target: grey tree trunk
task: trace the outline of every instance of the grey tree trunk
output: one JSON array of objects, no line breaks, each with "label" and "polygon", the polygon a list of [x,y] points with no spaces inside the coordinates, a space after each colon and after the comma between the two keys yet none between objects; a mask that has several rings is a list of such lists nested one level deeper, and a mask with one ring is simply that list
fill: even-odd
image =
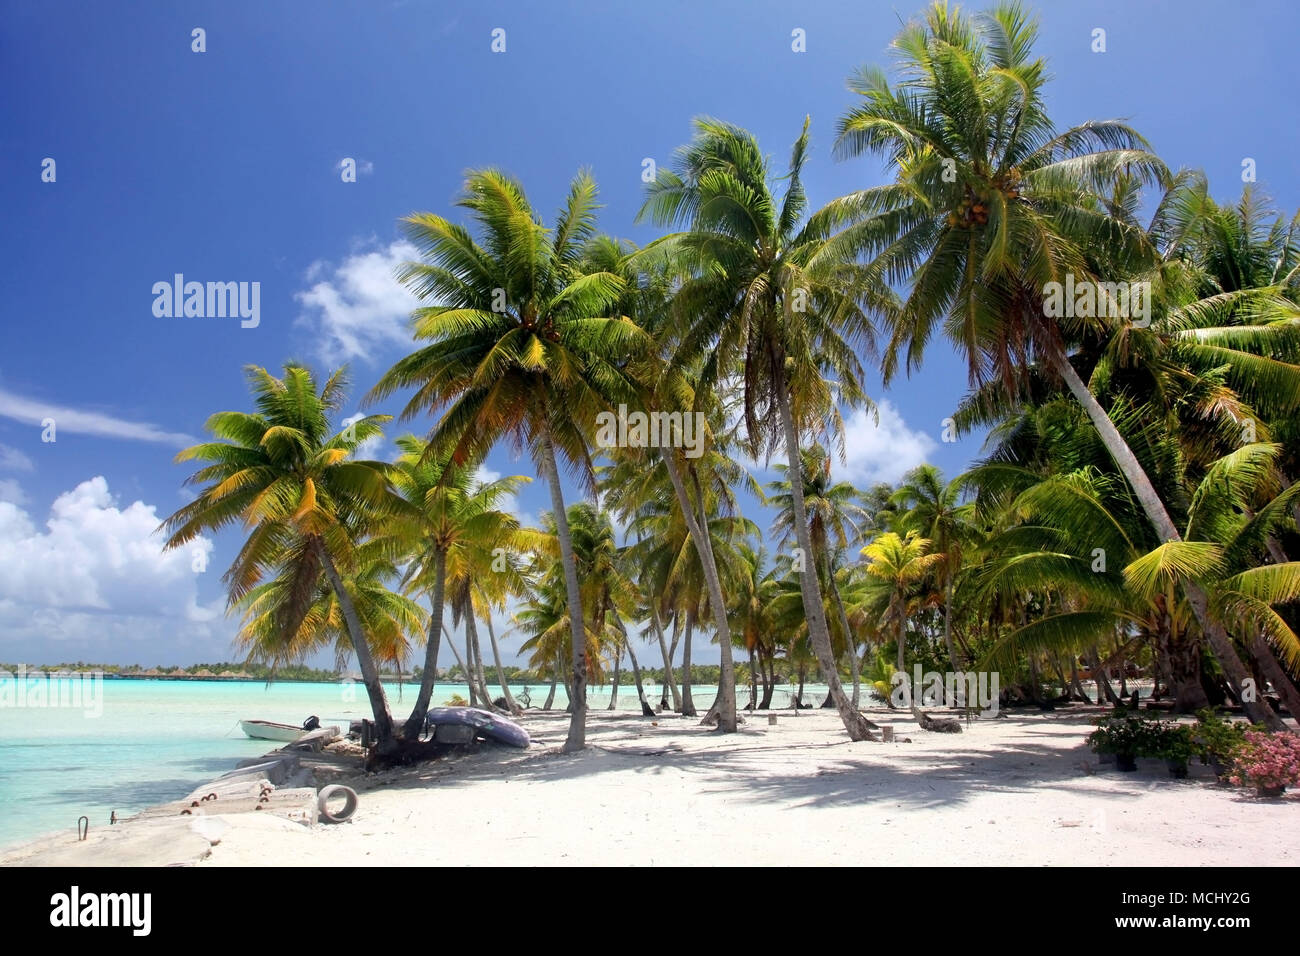
[{"label": "grey tree trunk", "polygon": [[571,719],[563,752],[573,752],[585,748],[586,686],[587,672],[585,630],[583,623],[581,598],[575,560],[554,448],[549,434],[543,434],[541,444],[541,464],[546,472],[551,494],[553,515],[559,541],[566,591],[572,644]]},{"label": "grey tree trunk", "polygon": [[839,622],[845,638],[845,648],[852,679],[852,704],[855,710],[860,706],[860,678],[858,657],[855,648],[855,642],[837,584],[834,578],[834,572],[828,565],[828,585],[833,602],[836,608]]},{"label": "grey tree trunk", "polygon": [[452,653],[457,665],[465,676],[465,679],[470,696],[471,705],[475,698],[473,684],[470,678],[468,669],[465,662],[461,657],[450,632],[446,632],[446,626],[444,625],[448,645]]},{"label": "grey tree trunk", "polygon": [[1113,705],[1119,705],[1124,702],[1113,692],[1106,670],[1102,664],[1101,657],[1098,649],[1094,646],[1092,650],[1092,665],[1094,681],[1097,687],[1097,703],[1107,702]]},{"label": "grey tree trunk", "polygon": [[1253,657],[1259,665],[1261,671],[1274,686],[1287,710],[1296,721],[1300,723],[1300,692],[1282,667],[1276,656],[1264,637],[1257,631],[1252,638],[1250,649]]},{"label": "grey tree trunk", "polygon": [[612,711],[617,709],[617,698],[619,685],[621,678],[621,669],[622,647],[621,645],[615,648],[615,663],[610,701],[606,709]]},{"label": "grey tree trunk", "polygon": [[436,668],[441,637],[445,594],[445,551],[439,547],[434,548],[435,576],[431,607],[431,615],[426,644],[424,668],[416,701],[404,729],[404,737],[414,740],[422,730],[436,680]]},{"label": "grey tree trunk", "polygon": [[633,672],[636,689],[643,717],[651,717],[655,716],[653,709],[648,703],[643,684],[641,670],[631,641],[626,630],[622,630],[623,641],[628,653]]},{"label": "grey tree trunk", "polygon": [[953,641],[951,628],[952,606],[952,592],[953,584],[951,572],[945,574],[945,596],[944,635],[945,645],[949,658],[951,668],[955,673],[961,670],[956,654]]},{"label": "grey tree trunk", "polygon": [[552,668],[552,677],[547,697],[543,705],[542,709],[548,711],[551,709],[553,704],[560,672],[558,664]]},{"label": "grey tree trunk", "polygon": [[393,723],[377,667],[367,641],[354,604],[348,593],[327,549],[319,538],[313,538],[311,545],[324,570],[337,599],[354,649],[372,710],[378,745],[383,746],[392,743],[394,732]]},{"label": "grey tree trunk", "polygon": [[745,708],[755,712],[758,708],[757,677],[757,661],[755,651],[752,647],[749,652],[750,700]]},{"label": "grey tree trunk", "polygon": [[[1068,388],[1091,420],[1108,452],[1124,475],[1161,541],[1182,541],[1181,536],[1144,470],[1110,418],[1071,365],[1063,351],[1051,350],[1049,356]],[[1263,723],[1271,730],[1289,729],[1257,695],[1252,702],[1243,691],[1244,684],[1250,677],[1226,632],[1209,614],[1207,596],[1199,584],[1190,580],[1183,583],[1183,589],[1199,625],[1207,637],[1211,651],[1220,665],[1233,692],[1252,721]]]},{"label": "grey tree trunk", "polygon": [[663,701],[665,706],[670,693],[674,710],[680,710],[681,702],[672,663],[673,654],[667,643],[657,609],[652,602],[651,613],[652,628],[656,635],[659,642],[664,663],[664,688]]},{"label": "grey tree trunk", "polygon": [[706,525],[702,525],[695,513],[672,449],[665,449],[662,456],[693,544],[700,559],[709,595],[709,600],[720,650],[720,672],[718,693],[713,709],[717,710],[719,730],[725,733],[736,732],[738,725],[736,711],[734,663],[729,625],[726,614],[726,601],[722,590],[711,540]]},{"label": "grey tree trunk", "polygon": [[[681,700],[682,698],[681,712],[683,716],[697,716],[697,711],[693,702],[692,687],[691,658],[693,630],[693,614],[686,613],[683,642],[682,683]],[[674,629],[681,615],[680,611],[674,620]]]},{"label": "grey tree trunk", "polygon": [[486,678],[482,660],[482,651],[477,629],[477,621],[471,595],[468,601],[468,611],[466,615],[467,642],[473,646],[473,662],[477,683],[478,692],[484,709],[491,710],[496,710],[486,684]]},{"label": "grey tree trunk", "polygon": [[[873,739],[868,722],[844,693],[837,673],[815,565],[806,567],[799,575],[810,640],[826,678],[839,715],[851,739],[856,741]],[[776,397],[783,428],[789,466],[787,476],[790,483],[796,535],[806,563],[810,565],[814,555],[803,493],[803,477],[799,441],[785,381],[782,373],[775,384]]]},{"label": "grey tree trunk", "polygon": [[523,713],[523,709],[515,700],[510,690],[503,666],[490,610],[486,620],[493,655],[499,681],[508,710],[513,714],[517,716]]}]

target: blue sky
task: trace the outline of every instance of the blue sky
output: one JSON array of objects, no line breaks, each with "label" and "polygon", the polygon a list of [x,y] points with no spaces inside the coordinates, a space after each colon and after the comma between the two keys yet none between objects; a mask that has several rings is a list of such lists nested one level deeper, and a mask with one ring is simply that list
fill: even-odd
[{"label": "blue sky", "polygon": [[[195,575],[190,554],[159,555],[149,531],[185,500],[172,457],[213,411],[247,405],[241,366],[304,359],[320,367],[348,360],[358,395],[405,350],[404,315],[411,304],[390,275],[403,254],[396,220],[417,209],[448,213],[467,168],[496,164],[519,176],[539,210],[554,210],[575,170],[588,165],[602,187],[604,230],[645,243],[655,232],[635,225],[644,157],[667,163],[697,114],[712,114],[752,129],[780,168],[805,114],[811,114],[814,152],[805,177],[813,205],[880,180],[883,171],[867,161],[834,162],[829,152],[835,119],[853,103],[844,78],[863,63],[889,64],[889,39],[921,3],[582,3],[342,2],[77,4],[18,0],[0,7],[0,178],[3,344],[0,348],[0,660],[178,663],[229,658],[233,623],[222,616],[219,577],[238,543],[232,535],[213,539],[208,570]],[[1242,158],[1254,158],[1262,187],[1287,211],[1300,205],[1293,169],[1300,142],[1288,87],[1300,14],[1290,3],[1040,2],[1040,51],[1056,76],[1049,97],[1058,126],[1110,116],[1130,118],[1170,165],[1202,168],[1222,200],[1239,194]],[[939,343],[918,375],[871,393],[888,404],[879,431],[862,419],[851,429],[845,475],[865,484],[928,458],[954,474],[979,452],[979,441],[940,444],[940,425],[966,389],[965,368]],[[155,318],[151,287],[177,273],[191,280],[260,282],[260,325],[242,329],[238,319]],[[533,516],[548,507],[539,483],[520,497],[520,512]],[[488,461],[494,472],[533,474],[501,451]],[[338,164],[347,156],[358,162],[357,183],[342,183]],[[1106,53],[1091,52],[1092,30],[1106,30]],[[56,420],[56,442],[42,442],[42,418]],[[491,52],[493,28],[505,29],[506,52]],[[806,53],[790,50],[795,27],[806,31]],[[195,27],[206,30],[206,52],[191,51]],[[42,160],[55,159],[56,181],[42,182]]]}]

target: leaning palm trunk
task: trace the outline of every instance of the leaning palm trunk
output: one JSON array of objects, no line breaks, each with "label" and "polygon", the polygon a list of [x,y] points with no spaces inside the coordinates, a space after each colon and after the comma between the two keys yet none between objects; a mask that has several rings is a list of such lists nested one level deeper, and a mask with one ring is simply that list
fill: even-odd
[{"label": "leaning palm trunk", "polygon": [[466,626],[467,644],[472,646],[473,664],[478,691],[483,707],[490,710],[494,709],[491,697],[487,689],[485,671],[483,665],[481,643],[478,636],[476,615],[471,597],[467,601]]},{"label": "leaning palm trunk", "polygon": [[490,612],[486,617],[487,627],[498,678],[506,705],[507,709],[516,716],[522,714],[523,710],[514,699],[511,693],[503,666],[493,623]]},{"label": "leaning palm trunk", "polygon": [[557,664],[552,666],[552,676],[549,688],[548,694],[542,708],[544,711],[548,711],[552,708],[559,678],[560,670],[557,659]]},{"label": "leaning palm trunk", "polygon": [[658,639],[664,663],[664,689],[662,705],[666,707],[670,692],[673,710],[679,710],[681,705],[680,697],[672,664],[673,654],[667,643],[657,609],[652,602],[651,615],[652,627]]},{"label": "leaning palm trunk", "polygon": [[735,732],[738,725],[736,711],[734,663],[729,625],[726,615],[727,603],[723,595],[711,539],[704,524],[696,516],[675,458],[675,449],[664,449],[663,459],[693,544],[700,559],[709,594],[709,600],[720,650],[720,671],[718,693],[710,714],[717,713],[719,731],[726,733]]},{"label": "leaning palm trunk", "polygon": [[489,703],[480,686],[478,662],[476,656],[475,643],[471,636],[471,628],[470,619],[467,614],[465,626],[466,662],[467,668],[466,681],[469,688],[471,705],[483,707],[488,707]]},{"label": "leaning palm trunk", "polygon": [[621,669],[622,647],[620,646],[615,648],[615,663],[612,681],[611,697],[608,705],[606,709],[612,711],[617,709],[617,698],[620,680],[621,680]]},{"label": "leaning palm trunk", "polygon": [[[1161,541],[1182,541],[1181,536],[1141,465],[1103,408],[1074,369],[1062,350],[1051,349],[1048,355],[1068,388],[1091,420],[1108,452],[1124,475]],[[1188,602],[1233,693],[1252,722],[1263,723],[1271,730],[1287,729],[1285,723],[1257,696],[1245,692],[1249,675],[1226,632],[1209,614],[1207,596],[1200,584],[1189,580],[1183,586]]]},{"label": "leaning palm trunk", "polygon": [[353,601],[348,593],[329,553],[320,539],[312,539],[312,546],[329,580],[344,618],[350,640],[353,646],[372,709],[378,743],[382,746],[391,745],[394,732],[393,723],[376,664],[368,644]]},{"label": "leaning palm trunk", "polygon": [[435,549],[435,577],[431,608],[431,614],[425,651],[425,660],[420,687],[415,704],[407,721],[404,736],[409,739],[415,739],[422,730],[436,680],[436,666],[440,645],[445,597],[445,551],[439,547]]},{"label": "leaning palm trunk", "polygon": [[1272,684],[1289,712],[1296,721],[1300,723],[1300,691],[1281,665],[1273,651],[1261,633],[1256,630],[1251,640],[1250,650],[1253,658],[1258,664],[1261,672]]},{"label": "leaning palm trunk", "polygon": [[635,685],[643,717],[655,717],[654,712],[647,701],[642,679],[642,673],[631,641],[625,631],[622,631],[623,643],[627,650],[633,673]]},{"label": "leaning palm trunk", "polygon": [[[682,716],[696,716],[697,712],[693,702],[691,660],[693,629],[693,614],[687,613],[684,630],[682,674],[681,711]],[[676,629],[680,614],[674,621],[674,629]]]},{"label": "leaning palm trunk", "polygon": [[582,619],[583,611],[575,560],[554,448],[549,434],[543,434],[541,445],[541,464],[546,472],[552,500],[552,506],[564,575],[572,644],[572,676],[570,684],[570,724],[563,751],[572,752],[585,748],[586,684],[587,669],[585,630]]},{"label": "leaning palm trunk", "polygon": [[473,682],[470,680],[469,671],[464,660],[461,657],[450,632],[444,623],[443,629],[447,639],[448,646],[451,651],[457,666],[465,676],[465,679],[472,704],[475,698]]},{"label": "leaning palm trunk", "polygon": [[[844,693],[838,676],[815,567],[799,572],[800,584],[810,640],[826,679],[837,710],[852,740],[873,740],[869,723],[858,711]],[[784,375],[779,373],[774,383],[789,464],[788,475],[790,482],[796,536],[806,560],[814,554],[803,494],[802,466],[798,437]]]},{"label": "leaning palm trunk", "polygon": [[846,611],[835,580],[833,571],[828,570],[828,585],[831,597],[836,609],[839,623],[844,635],[846,654],[852,678],[852,704],[855,710],[859,707],[860,697],[860,678],[858,658],[855,649],[855,643],[850,627]]}]

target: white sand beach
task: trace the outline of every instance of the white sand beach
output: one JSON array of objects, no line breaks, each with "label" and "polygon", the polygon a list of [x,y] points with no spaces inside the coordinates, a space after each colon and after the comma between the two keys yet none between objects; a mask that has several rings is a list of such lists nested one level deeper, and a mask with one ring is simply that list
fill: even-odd
[{"label": "white sand beach", "polygon": [[[350,782],[360,793],[360,807],[348,823],[307,827],[262,813],[209,817],[186,832],[204,866],[276,864],[333,866],[452,865],[859,865],[1293,865],[1300,860],[1300,797],[1260,801],[1248,790],[1217,785],[1208,768],[1194,765],[1188,780],[1173,780],[1159,761],[1142,761],[1136,774],[1101,767],[1082,741],[1091,727],[1089,709],[1013,714],[1004,719],[974,720],[961,735],[926,733],[904,714],[871,710],[871,717],[911,742],[850,742],[832,711],[779,712],[774,726],[764,714],[749,718],[739,734],[722,736],[674,714],[650,720],[600,711],[589,714],[589,749],[573,756],[559,753],[567,722],[563,714],[529,715],[524,722],[535,740],[527,752],[486,745],[476,751],[412,768],[364,776]],[[11,850],[0,863],[78,862],[77,848],[67,836]],[[93,853],[100,864],[142,862],[130,853],[129,822]]]}]

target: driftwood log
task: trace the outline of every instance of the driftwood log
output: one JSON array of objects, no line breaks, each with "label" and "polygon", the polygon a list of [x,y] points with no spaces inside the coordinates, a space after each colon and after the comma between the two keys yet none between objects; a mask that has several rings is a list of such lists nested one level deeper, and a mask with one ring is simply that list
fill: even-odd
[{"label": "driftwood log", "polygon": [[927,731],[941,733],[962,733],[960,721],[954,718],[934,718],[917,708],[913,708],[913,714],[921,728]]}]

